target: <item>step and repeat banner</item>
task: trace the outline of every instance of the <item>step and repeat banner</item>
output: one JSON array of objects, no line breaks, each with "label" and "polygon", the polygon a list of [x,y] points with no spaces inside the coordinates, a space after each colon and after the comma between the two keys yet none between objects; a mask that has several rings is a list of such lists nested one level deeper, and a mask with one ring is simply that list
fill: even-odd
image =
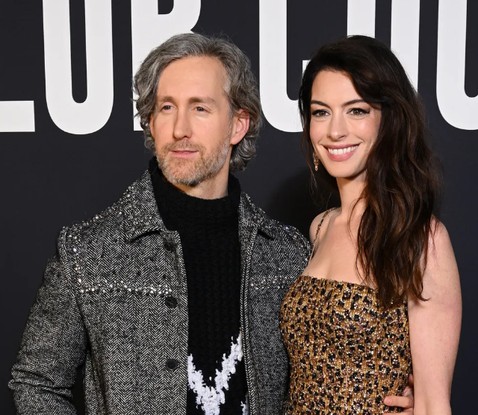
[{"label": "step and repeat banner", "polygon": [[376,37],[392,47],[424,100],[434,148],[443,164],[444,189],[440,212],[451,236],[460,269],[463,293],[463,328],[453,387],[452,402],[455,415],[471,413],[478,384],[478,356],[478,327],[474,320],[478,315],[477,282],[478,258],[476,252],[478,197],[478,2],[468,0],[152,0],[1,0],[0,5],[0,177],[1,188],[0,245],[1,311],[0,408],[3,415],[15,414],[7,384],[28,312],[40,284],[47,259],[54,254],[56,238],[61,227],[90,217],[115,201],[126,187],[145,170],[151,154],[143,147],[143,136],[135,119],[131,81],[139,64],[149,51],[173,34],[191,31],[228,37],[247,53],[258,78],[265,122],[258,146],[258,155],[239,176],[244,189],[273,217],[297,227],[306,234],[311,219],[322,207],[311,199],[307,167],[299,145],[301,129],[297,106],[298,89],[303,68],[314,51],[324,43],[351,34],[364,34]]}]

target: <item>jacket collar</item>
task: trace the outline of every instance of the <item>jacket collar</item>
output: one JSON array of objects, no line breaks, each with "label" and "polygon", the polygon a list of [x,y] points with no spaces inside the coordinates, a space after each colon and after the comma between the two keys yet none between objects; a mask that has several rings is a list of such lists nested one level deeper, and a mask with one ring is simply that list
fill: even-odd
[{"label": "jacket collar", "polygon": [[277,231],[277,222],[269,218],[263,210],[253,203],[251,197],[242,191],[241,195],[241,199],[239,207],[239,227],[253,228],[257,228],[259,232],[264,233],[268,238],[273,239],[275,238]]},{"label": "jacket collar", "polygon": [[160,217],[156,201],[154,196],[153,189],[149,172],[145,171],[140,179],[136,181],[128,188],[118,203],[123,206],[122,210],[124,219],[124,230],[126,239],[131,241],[145,234],[157,232],[169,232]]},{"label": "jacket collar", "polygon": [[[153,190],[150,174],[147,170],[141,177],[128,188],[118,203],[119,203],[124,220],[124,228],[125,238],[130,241],[149,233],[162,232],[169,233],[174,232],[167,229],[160,216]],[[242,191],[239,207],[239,228],[243,227],[251,229],[256,228],[272,239],[276,236],[276,222],[268,218],[264,211],[255,205],[247,194]]]}]

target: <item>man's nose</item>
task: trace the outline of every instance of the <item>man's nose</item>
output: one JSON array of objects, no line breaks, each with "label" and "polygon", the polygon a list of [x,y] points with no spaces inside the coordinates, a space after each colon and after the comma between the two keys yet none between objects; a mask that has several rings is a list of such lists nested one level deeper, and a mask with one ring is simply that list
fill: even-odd
[{"label": "man's nose", "polygon": [[175,139],[180,140],[184,138],[189,138],[191,135],[191,125],[188,113],[184,110],[180,110],[176,113],[176,117],[174,122],[173,135]]}]

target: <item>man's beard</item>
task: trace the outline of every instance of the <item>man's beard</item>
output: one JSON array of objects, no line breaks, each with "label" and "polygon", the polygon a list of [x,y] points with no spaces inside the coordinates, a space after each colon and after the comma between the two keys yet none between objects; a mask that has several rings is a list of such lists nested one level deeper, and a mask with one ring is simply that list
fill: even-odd
[{"label": "man's beard", "polygon": [[[207,154],[207,150],[202,146],[198,144],[190,144],[187,139],[156,149],[156,159],[161,170],[166,179],[173,185],[184,185],[190,187],[194,187],[207,180],[212,178],[217,175],[227,160],[227,157],[230,147],[229,141],[225,139],[223,143],[218,147],[214,148],[211,153]],[[171,150],[182,150],[180,149],[197,151],[199,156],[196,160],[192,160],[167,157]]]}]

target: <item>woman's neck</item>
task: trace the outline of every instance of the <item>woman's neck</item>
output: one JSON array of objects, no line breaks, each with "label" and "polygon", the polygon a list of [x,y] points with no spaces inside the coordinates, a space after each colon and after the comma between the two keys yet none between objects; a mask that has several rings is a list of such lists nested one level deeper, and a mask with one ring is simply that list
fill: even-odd
[{"label": "woman's neck", "polygon": [[362,197],[365,186],[365,182],[356,180],[350,180],[341,178],[336,180],[340,196],[340,201],[341,205],[340,216],[348,219],[352,219],[357,216],[361,217],[365,209],[365,202]]}]

